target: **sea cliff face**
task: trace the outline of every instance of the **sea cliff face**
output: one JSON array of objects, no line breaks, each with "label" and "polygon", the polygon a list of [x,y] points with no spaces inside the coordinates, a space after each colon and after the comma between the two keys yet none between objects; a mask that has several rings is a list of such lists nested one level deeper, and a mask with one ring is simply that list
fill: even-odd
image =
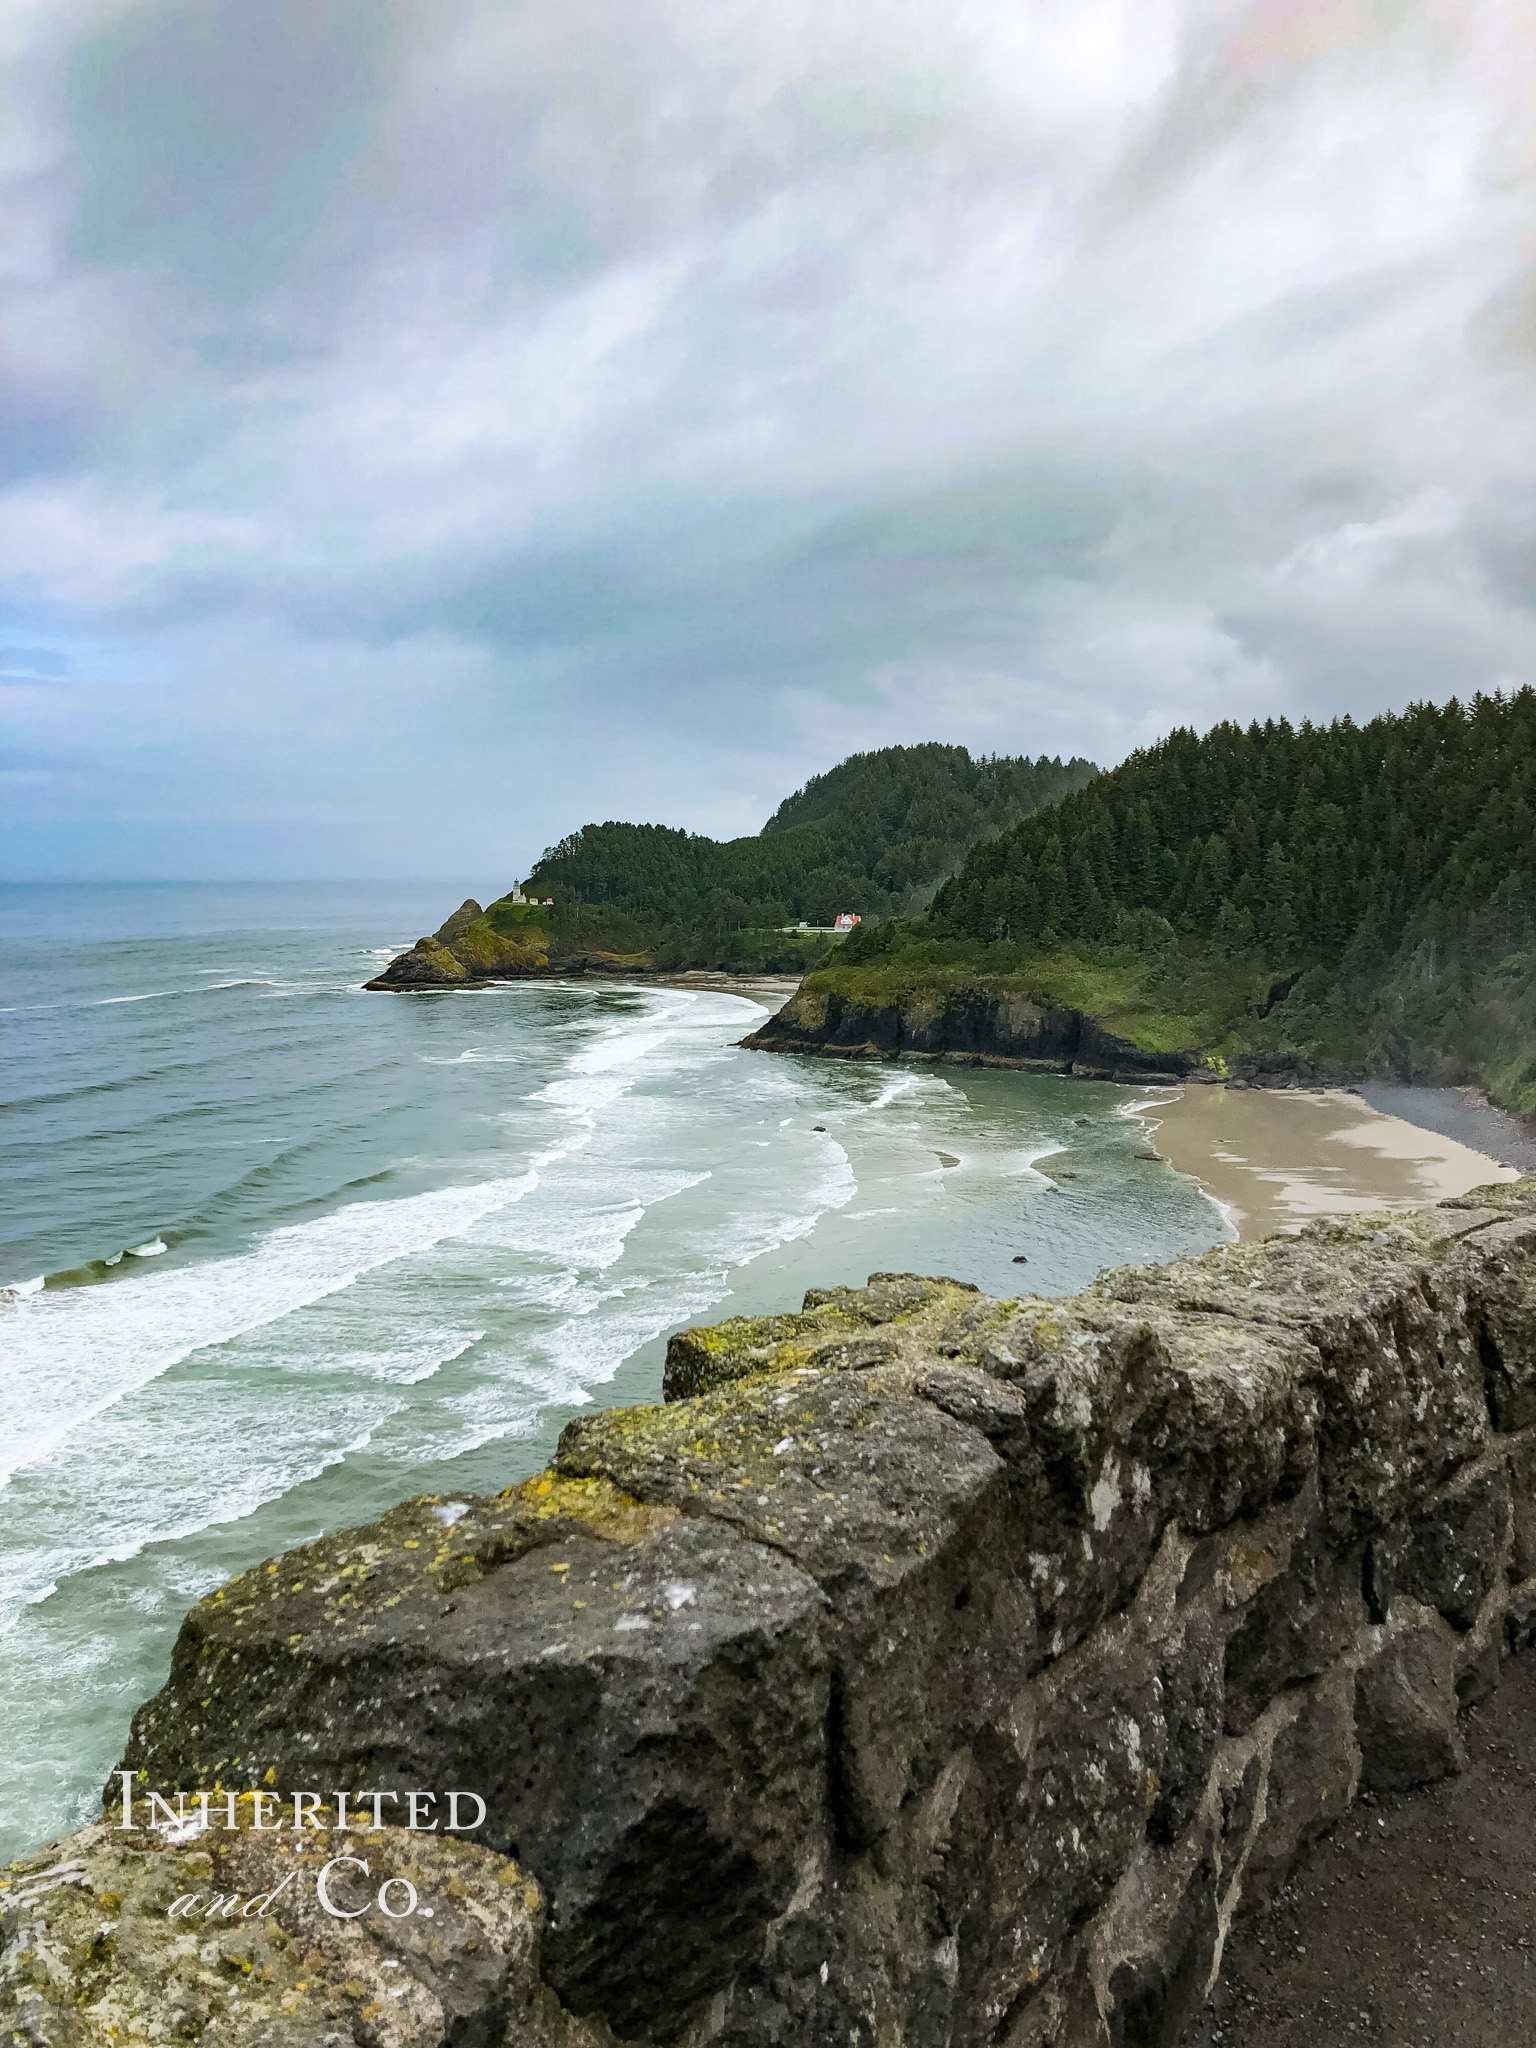
[{"label": "sea cliff face", "polygon": [[[991,1300],[952,1280],[874,1274],[866,1287],[814,1290],[798,1314],[740,1319],[672,1339],[664,1405],[579,1418],[546,1471],[495,1497],[420,1500],[249,1573],[201,1601],[185,1621],[166,1688],[136,1714],[124,1761],[142,1790],[301,1784],[359,1793],[455,1783],[487,1801],[477,1854],[515,1859],[546,1901],[535,1968],[559,2022],[633,2042],[740,2048],[1125,2048],[1176,2041],[1213,1982],[1233,1915],[1273,1895],[1303,1849],[1369,1787],[1419,1784],[1461,1767],[1458,1710],[1496,1685],[1501,1659],[1536,1635],[1536,1179],[1413,1216],[1350,1217],[1161,1268],[1123,1268],[1071,1300]],[[507,2019],[505,2042],[544,2039]]]},{"label": "sea cliff face", "polygon": [[1096,1019],[1075,1008],[1034,999],[1020,992],[996,992],[965,986],[888,1003],[869,1002],[833,987],[802,987],[778,1013],[741,1043],[756,1050],[806,1052],[841,1058],[937,1061],[1078,1074],[1092,1079],[1181,1079],[1198,1063],[1189,1052],[1151,1053],[1106,1030]]},{"label": "sea cliff face", "polygon": [[548,968],[547,938],[543,931],[533,927],[515,937],[501,933],[475,899],[466,899],[434,935],[421,938],[413,948],[393,959],[383,973],[364,985],[371,991],[407,991],[462,986],[481,980],[515,978],[541,973]]}]

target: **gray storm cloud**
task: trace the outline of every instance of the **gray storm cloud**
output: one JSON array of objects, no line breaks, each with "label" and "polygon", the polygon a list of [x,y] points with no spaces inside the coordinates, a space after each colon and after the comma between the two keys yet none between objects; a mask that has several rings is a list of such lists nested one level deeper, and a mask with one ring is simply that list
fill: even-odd
[{"label": "gray storm cloud", "polygon": [[650,816],[722,833],[755,828],[784,791],[851,748],[924,738],[1114,759],[1175,723],[1375,709],[1530,680],[1536,672],[1536,296],[1531,281],[1536,2],[1033,0],[778,0],[771,4],[328,0],[21,0],[7,12],[5,488],[1,496],[11,869],[27,873],[519,873],[543,844],[592,815]]}]

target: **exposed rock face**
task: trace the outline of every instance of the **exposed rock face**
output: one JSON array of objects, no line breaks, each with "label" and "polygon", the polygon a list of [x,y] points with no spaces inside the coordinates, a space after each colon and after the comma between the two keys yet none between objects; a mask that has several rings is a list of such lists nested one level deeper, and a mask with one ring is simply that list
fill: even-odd
[{"label": "exposed rock face", "polygon": [[452,952],[434,937],[422,937],[411,950],[395,958],[382,975],[364,985],[370,990],[405,988],[442,987],[466,983],[470,978],[468,971]]},{"label": "exposed rock face", "polygon": [[439,945],[450,946],[473,924],[485,914],[482,907],[474,898],[466,898],[459,908],[447,919],[434,936]]},{"label": "exposed rock face", "polygon": [[1123,1268],[1073,1300],[994,1301],[952,1281],[877,1274],[866,1288],[814,1290],[800,1315],[742,1319],[672,1340],[665,1406],[600,1413],[570,1424],[549,1470],[500,1496],[406,1504],[372,1527],[319,1541],[208,1596],[186,1619],[166,1688],[136,1715],[124,1763],[155,1788],[278,1783],[358,1792],[455,1783],[487,1799],[482,1842],[530,1870],[551,1902],[538,1967],[561,2007],[630,2041],[757,2048],[1080,2048],[1173,2042],[1214,1979],[1231,1916],[1280,1887],[1302,1847],[1346,1812],[1361,1786],[1417,1783],[1459,1768],[1457,1704],[1496,1683],[1500,1657],[1536,1635],[1536,1179],[1412,1217],[1348,1218],[1161,1268]]},{"label": "exposed rock face", "polygon": [[[546,1914],[540,1889],[514,1862],[455,1838],[386,1828],[254,1833],[248,1801],[236,1831],[210,1830],[183,1844],[167,1843],[147,1828],[92,1827],[10,1867],[0,1891],[0,2032],[8,2040],[52,2048],[106,2048],[129,2041],[221,2043],[227,2048],[306,2048],[354,2042],[374,2048],[600,2048],[601,2037],[563,2013],[539,1975],[539,1942]],[[350,1917],[335,1917],[321,1906],[316,1881],[331,1858],[365,1860],[327,1873],[325,1894]],[[409,1913],[407,1882],[430,1912]]]},{"label": "exposed rock face", "polygon": [[957,988],[942,997],[915,998],[900,1004],[860,1003],[837,989],[802,987],[778,1013],[741,1043],[754,1049],[816,1053],[833,1057],[949,1062],[1076,1074],[1092,1078],[1175,1079],[1187,1074],[1195,1064],[1191,1054],[1148,1053],[1109,1032],[1091,1016],[1069,1007],[972,986]]},{"label": "exposed rock face", "polygon": [[572,976],[630,976],[650,970],[649,955],[623,955],[580,944],[568,944],[557,952],[550,934],[534,922],[522,926],[517,937],[496,929],[491,914],[482,913],[473,899],[467,899],[435,936],[421,939],[410,951],[394,958],[382,974],[364,985],[369,991],[396,992],[462,986],[488,980],[516,979],[553,974]]},{"label": "exposed rock face", "polygon": [[[387,991],[458,986],[485,979],[518,977],[540,973],[548,967],[547,953],[496,932],[482,914],[468,919],[466,913],[479,908],[469,898],[434,937],[422,937],[410,951],[395,958],[381,975],[364,985],[368,990]],[[444,942],[443,934],[453,931],[452,944]]]}]

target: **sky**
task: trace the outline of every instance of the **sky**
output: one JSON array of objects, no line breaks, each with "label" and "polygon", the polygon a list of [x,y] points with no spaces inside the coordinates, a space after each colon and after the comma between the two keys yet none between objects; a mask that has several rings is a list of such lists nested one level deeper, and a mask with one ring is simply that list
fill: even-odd
[{"label": "sky", "polygon": [[1536,678],[1536,0],[722,0],[9,0],[0,14],[0,247],[4,300],[0,515],[5,753],[0,858],[12,878],[455,876],[504,887],[557,838],[592,818],[654,819],[722,836],[756,830],[787,792],[853,750],[938,738],[982,752],[1083,754],[1108,765],[1180,724],[1370,714]]}]

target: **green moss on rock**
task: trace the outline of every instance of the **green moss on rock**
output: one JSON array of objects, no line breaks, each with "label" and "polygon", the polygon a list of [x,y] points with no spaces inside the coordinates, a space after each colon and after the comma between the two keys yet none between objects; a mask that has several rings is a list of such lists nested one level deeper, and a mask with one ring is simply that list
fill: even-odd
[{"label": "green moss on rock", "polygon": [[449,916],[434,935],[438,943],[449,947],[474,923],[484,915],[482,908],[474,898],[466,898],[459,908]]},{"label": "green moss on rock", "polygon": [[837,1287],[807,1291],[800,1314],[732,1317],[718,1324],[685,1329],[669,1340],[663,1384],[667,1401],[686,1398],[752,1375],[811,1367],[830,1368],[882,1364],[899,1354],[888,1336],[872,1341],[859,1336],[872,1326],[899,1324],[930,1310],[953,1310],[978,1294],[969,1283],[904,1274],[874,1273],[864,1288]]},{"label": "green moss on rock", "polygon": [[[438,2048],[471,2040],[507,2048],[597,2048],[600,2037],[562,2011],[539,1977],[539,1951],[546,1906],[538,1884],[515,1861],[451,1836],[387,1827],[286,1829],[255,1831],[250,1800],[237,1805],[237,1828],[216,1827],[175,1844],[148,1828],[91,1827],[12,1864],[0,1877],[0,2038],[61,2048],[122,2048],[123,2043],[217,2042],[233,2048],[320,2048],[347,2041],[392,2048]],[[336,1919],[319,1905],[315,1880],[328,1859],[366,1858],[368,1873],[345,1868],[328,1881],[355,1919]],[[411,1884],[428,1913],[393,1920],[377,1905],[379,1887],[390,1878]],[[389,1902],[398,1911],[407,1894],[396,1886]]]},{"label": "green moss on rock", "polygon": [[[526,940],[505,937],[483,916],[465,920],[465,912],[475,907],[471,899],[446,923],[437,937],[422,937],[410,951],[395,958],[381,975],[366,984],[369,990],[386,991],[459,986],[482,979],[541,973],[548,967],[547,953],[531,941],[542,940],[544,934],[530,930]],[[451,944],[443,942],[442,933],[454,930]]]},{"label": "green moss on rock", "polygon": [[503,976],[537,972],[548,965],[547,954],[532,944],[500,934],[487,919],[482,917],[468,926],[455,941],[451,949],[458,960],[475,976]]}]

